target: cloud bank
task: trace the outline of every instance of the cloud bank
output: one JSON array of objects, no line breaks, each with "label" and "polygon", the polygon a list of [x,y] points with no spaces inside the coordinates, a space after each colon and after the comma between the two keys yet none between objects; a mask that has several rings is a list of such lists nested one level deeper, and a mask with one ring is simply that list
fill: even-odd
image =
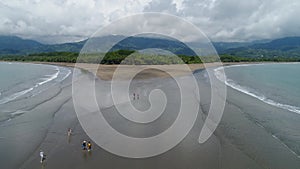
[{"label": "cloud bank", "polygon": [[[232,0],[133,0],[53,0],[2,0],[0,3],[0,35],[15,35],[27,38],[31,38],[39,40],[43,42],[52,43],[81,40],[90,36],[98,29],[124,16],[128,16],[136,13],[147,12],[161,12],[178,16],[184,18],[197,26],[211,39],[215,41],[245,41],[261,39],[270,39],[288,36],[300,36],[300,23],[298,17],[300,14],[300,1],[296,0],[282,1],[284,0],[254,0],[250,1]],[[162,21],[166,24],[173,25],[166,21]],[[128,25],[128,29],[131,29],[132,25]]]}]

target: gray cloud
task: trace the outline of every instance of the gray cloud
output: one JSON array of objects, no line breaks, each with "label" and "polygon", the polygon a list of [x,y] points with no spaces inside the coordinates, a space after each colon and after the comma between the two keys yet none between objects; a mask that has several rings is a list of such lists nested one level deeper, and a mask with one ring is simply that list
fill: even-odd
[{"label": "gray cloud", "polygon": [[[87,0],[83,1],[79,0],[30,0],[26,1],[10,0],[2,0],[0,3],[0,34],[5,35],[16,35],[28,38],[38,39],[45,42],[59,42],[79,40],[89,37],[98,29],[124,16],[142,12],[160,12],[172,14],[188,20],[197,26],[212,39],[216,41],[240,41],[260,39],[275,38],[286,36],[300,36],[300,23],[298,17],[300,14],[300,1],[296,0],[282,1],[284,0],[254,0],[250,1],[232,0],[133,0],[105,0]],[[166,24],[173,25],[166,21],[162,21]]]},{"label": "gray cloud", "polygon": [[298,9],[300,9],[300,2],[296,0],[285,1],[273,0],[254,0],[250,1],[230,0],[201,1],[193,0],[185,0],[183,3],[183,16],[189,19],[205,32],[209,35],[209,37],[215,40],[236,41],[251,40],[269,38],[276,38],[284,36],[291,36],[300,35],[299,23],[297,17],[300,13]]},{"label": "gray cloud", "polygon": [[176,3],[173,2],[173,0],[162,0],[164,1],[158,0],[152,0],[149,4],[145,6],[144,11],[147,12],[160,12],[171,13],[175,13],[177,12],[177,8]]}]

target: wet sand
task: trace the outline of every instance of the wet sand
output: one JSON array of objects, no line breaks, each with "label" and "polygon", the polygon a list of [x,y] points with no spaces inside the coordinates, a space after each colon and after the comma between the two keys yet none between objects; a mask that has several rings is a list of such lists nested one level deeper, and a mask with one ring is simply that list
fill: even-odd
[{"label": "wet sand", "polygon": [[[10,123],[16,126],[12,128],[10,139],[14,141],[9,146],[14,148],[14,153],[1,163],[1,168],[22,168],[26,169],[45,168],[76,169],[99,168],[152,168],[174,169],[191,168],[210,168],[234,169],[249,168],[254,169],[258,168],[265,169],[300,168],[300,159],[296,151],[299,144],[300,119],[299,115],[276,108],[230,88],[226,88],[228,95],[222,121],[212,137],[202,145],[197,142],[210,102],[210,85],[203,75],[206,71],[198,71],[201,102],[201,106],[196,123],[186,138],[174,148],[163,154],[154,157],[142,159],[130,159],[114,155],[110,153],[93,143],[93,150],[89,152],[81,151],[81,141],[90,139],[83,130],[78,120],[74,109],[70,85],[65,85],[59,93],[45,102],[30,110],[31,113],[20,116]],[[144,127],[132,125],[117,114],[115,108],[112,106],[103,113],[112,126],[121,132],[134,136],[148,136],[156,134],[160,130],[166,129],[177,114],[166,114],[171,116],[162,116],[159,123]],[[131,85],[148,90],[155,88],[159,86],[172,95],[175,88],[173,81],[166,78],[139,79]],[[41,148],[47,156],[45,163],[41,165],[39,161],[39,152]],[[147,98],[133,101],[133,105],[147,105]],[[95,88],[99,88],[110,82],[97,79]],[[95,80],[91,74],[83,72],[82,77],[86,80]],[[68,139],[67,128],[72,128],[73,134]],[[5,141],[0,143],[1,148],[7,146]],[[5,129],[0,131],[1,137]]]}]

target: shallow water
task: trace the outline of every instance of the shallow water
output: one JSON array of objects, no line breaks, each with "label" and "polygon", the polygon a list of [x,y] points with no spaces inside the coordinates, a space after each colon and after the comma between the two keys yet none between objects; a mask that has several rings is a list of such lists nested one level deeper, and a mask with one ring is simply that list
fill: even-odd
[{"label": "shallow water", "polygon": [[226,84],[235,89],[252,96],[268,104],[300,114],[300,85],[300,64],[261,64],[257,65],[250,65],[230,66],[225,68],[227,79]]},{"label": "shallow water", "polygon": [[43,65],[19,63],[8,63],[0,62],[0,84],[1,88],[0,105],[0,148],[4,153],[0,153],[0,160],[1,168],[18,168],[39,146],[47,133],[48,129],[51,124],[56,113],[66,101],[70,100],[71,96],[71,91],[70,87],[71,81],[71,69],[63,67],[48,65]]},{"label": "shallow water", "polygon": [[[225,68],[226,75],[227,77],[226,84],[232,88],[233,92],[228,92],[227,99],[228,103],[238,107],[243,114],[251,121],[271,135],[276,140],[295,156],[296,158],[300,159],[300,140],[299,133],[300,127],[299,123],[300,119],[300,85],[299,87],[300,79],[300,64],[293,63],[289,64],[282,63],[280,64],[266,64],[229,66]],[[248,99],[238,95],[239,92],[252,96]],[[218,69],[214,69],[217,75]],[[257,104],[261,102],[264,104]]]},{"label": "shallow water", "polygon": [[[13,105],[17,105],[13,102],[19,102],[24,101],[29,99],[27,98],[32,98],[36,97],[44,91],[45,91],[54,85],[61,82],[70,75],[71,71],[69,69],[61,67],[48,65],[17,63],[1,62],[0,65],[0,122],[9,120],[17,115],[27,112],[23,110],[26,108],[24,106],[23,109],[16,109],[16,106],[10,106]],[[35,105],[37,103],[32,102],[31,105]]]}]

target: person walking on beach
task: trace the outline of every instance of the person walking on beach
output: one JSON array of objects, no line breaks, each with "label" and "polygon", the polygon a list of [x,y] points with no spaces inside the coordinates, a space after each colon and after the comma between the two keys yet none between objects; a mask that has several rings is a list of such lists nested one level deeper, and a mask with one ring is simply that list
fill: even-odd
[{"label": "person walking on beach", "polygon": [[45,155],[46,156],[42,150],[40,150],[40,163],[44,163],[42,162],[46,159]]},{"label": "person walking on beach", "polygon": [[67,132],[68,137],[70,137],[72,133],[72,129],[70,127]]},{"label": "person walking on beach", "polygon": [[68,128],[67,135],[68,136],[67,139],[69,140],[67,140],[69,144],[71,141],[72,129],[70,128]]},{"label": "person walking on beach", "polygon": [[88,151],[91,151],[92,147],[92,145],[90,141],[88,141],[87,146]]},{"label": "person walking on beach", "polygon": [[82,143],[82,148],[83,150],[87,150],[87,142],[84,140]]}]

